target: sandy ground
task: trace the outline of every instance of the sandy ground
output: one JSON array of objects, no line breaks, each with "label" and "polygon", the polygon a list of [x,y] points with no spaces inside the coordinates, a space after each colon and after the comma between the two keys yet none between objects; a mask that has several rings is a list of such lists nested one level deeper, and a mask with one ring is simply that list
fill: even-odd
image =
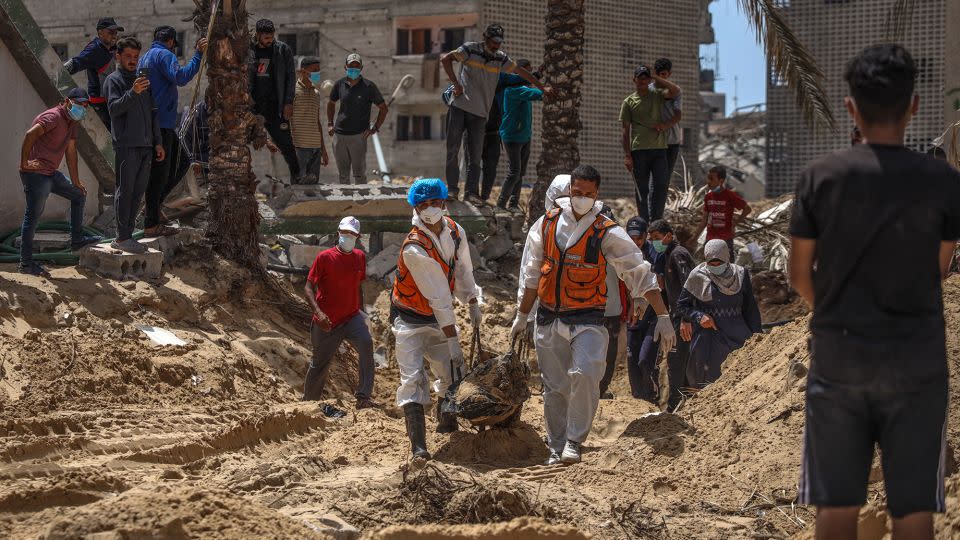
[{"label": "sandy ground", "polygon": [[[382,409],[354,410],[355,356],[345,347],[331,377],[331,401],[349,412],[341,419],[324,418],[317,404],[297,401],[309,355],[307,321],[290,323],[279,311],[279,298],[230,265],[202,253],[186,252],[177,257],[170,272],[156,282],[113,282],[74,268],[55,269],[51,280],[19,275],[8,265],[0,270],[0,538],[179,538],[321,538],[331,522],[346,521],[367,538],[473,539],[478,538],[802,538],[810,535],[814,511],[794,504],[804,419],[802,410],[807,356],[805,319],[756,337],[728,360],[721,381],[687,400],[676,415],[658,413],[652,405],[630,399],[622,365],[612,386],[616,399],[602,402],[581,465],[545,468],[540,387],[535,379],[519,425],[511,429],[438,435],[428,419],[428,445],[436,458],[427,465],[411,464],[402,415],[392,402],[398,376],[393,364],[377,370],[376,395]],[[495,354],[505,352],[515,293],[510,277],[480,280],[490,298],[483,338],[484,347]],[[951,449],[960,444],[958,369],[960,362],[960,277],[946,283],[952,397],[949,436]],[[880,539],[886,532],[882,476],[877,470],[862,521],[863,538]],[[384,290],[374,286],[366,291],[376,345],[391,356]],[[938,537],[960,536],[960,475],[948,479],[948,514],[937,519]],[[188,344],[162,347],[151,344],[133,324],[148,324],[169,329]]]}]

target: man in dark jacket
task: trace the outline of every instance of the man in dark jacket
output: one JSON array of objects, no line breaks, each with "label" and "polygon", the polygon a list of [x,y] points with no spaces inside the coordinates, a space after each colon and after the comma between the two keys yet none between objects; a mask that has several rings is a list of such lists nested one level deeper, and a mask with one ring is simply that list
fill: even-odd
[{"label": "man in dark jacket", "polygon": [[289,168],[291,181],[300,177],[300,168],[289,124],[292,118],[297,79],[293,52],[287,44],[275,39],[275,24],[266,18],[256,22],[256,32],[249,57],[249,90],[253,100],[255,113],[263,116],[265,120],[265,127],[270,137],[279,148]]},{"label": "man in dark jacket", "polygon": [[682,339],[678,340],[675,349],[668,354],[668,371],[670,392],[667,410],[674,410],[679,404],[682,397],[681,388],[689,387],[687,372],[689,353],[689,337],[691,333],[684,334],[684,325],[690,330],[690,321],[684,321],[677,309],[677,302],[692,269],[696,266],[690,253],[676,240],[672,226],[665,219],[658,219],[648,226],[648,234],[651,243],[658,254],[654,268],[661,288],[665,293],[675,329]]},{"label": "man in dark jacket", "polygon": [[132,238],[136,218],[140,203],[149,182],[153,161],[162,162],[166,157],[161,135],[157,107],[150,89],[151,85],[148,76],[138,76],[136,70],[142,45],[135,37],[125,37],[117,43],[117,59],[118,69],[105,80],[104,87],[112,124],[112,135],[115,152],[116,189],[114,205],[116,210],[118,233],[111,247],[133,253],[145,253],[147,248]]},{"label": "man in dark jacket", "polygon": [[124,28],[118,25],[113,18],[109,17],[99,18],[96,26],[97,36],[76,56],[66,62],[63,67],[72,75],[85,69],[87,78],[87,88],[90,105],[101,119],[109,131],[111,126],[109,113],[106,104],[106,98],[102,90],[102,83],[113,60],[119,32],[123,32]]}]

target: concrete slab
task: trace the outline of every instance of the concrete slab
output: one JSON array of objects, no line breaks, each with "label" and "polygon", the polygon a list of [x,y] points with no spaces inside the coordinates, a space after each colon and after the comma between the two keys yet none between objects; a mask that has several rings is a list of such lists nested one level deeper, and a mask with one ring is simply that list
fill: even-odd
[{"label": "concrete slab", "polygon": [[[55,250],[60,250],[70,248],[71,237],[69,232],[53,231],[37,231],[34,236],[34,251]],[[14,240],[14,248],[20,248],[21,244],[21,237],[17,236]]]},{"label": "concrete slab", "polygon": [[392,244],[383,248],[379,253],[367,261],[367,277],[374,279],[378,279],[382,278],[396,268],[400,252],[401,244]]},{"label": "concrete slab", "polygon": [[110,248],[107,244],[86,248],[80,252],[80,266],[91,270],[106,277],[121,280],[136,280],[156,278],[162,276],[163,252],[152,249],[143,254],[132,254]]},{"label": "concrete slab", "polygon": [[328,248],[325,246],[319,246],[299,244],[293,244],[286,248],[291,266],[298,267],[311,267],[318,253]]}]

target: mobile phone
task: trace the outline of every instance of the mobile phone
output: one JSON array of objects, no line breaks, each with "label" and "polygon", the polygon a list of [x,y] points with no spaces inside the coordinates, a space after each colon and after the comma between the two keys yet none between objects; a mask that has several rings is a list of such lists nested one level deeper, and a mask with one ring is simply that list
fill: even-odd
[{"label": "mobile phone", "polygon": [[137,74],[138,78],[141,77],[149,77],[149,68],[143,67],[138,70]]}]

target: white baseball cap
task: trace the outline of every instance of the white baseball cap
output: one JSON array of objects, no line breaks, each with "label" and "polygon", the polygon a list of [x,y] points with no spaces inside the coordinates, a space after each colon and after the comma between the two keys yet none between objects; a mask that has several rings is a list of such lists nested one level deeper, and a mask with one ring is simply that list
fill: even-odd
[{"label": "white baseball cap", "polygon": [[355,217],[351,216],[347,216],[342,219],[339,224],[338,230],[347,231],[360,235],[360,222]]}]

